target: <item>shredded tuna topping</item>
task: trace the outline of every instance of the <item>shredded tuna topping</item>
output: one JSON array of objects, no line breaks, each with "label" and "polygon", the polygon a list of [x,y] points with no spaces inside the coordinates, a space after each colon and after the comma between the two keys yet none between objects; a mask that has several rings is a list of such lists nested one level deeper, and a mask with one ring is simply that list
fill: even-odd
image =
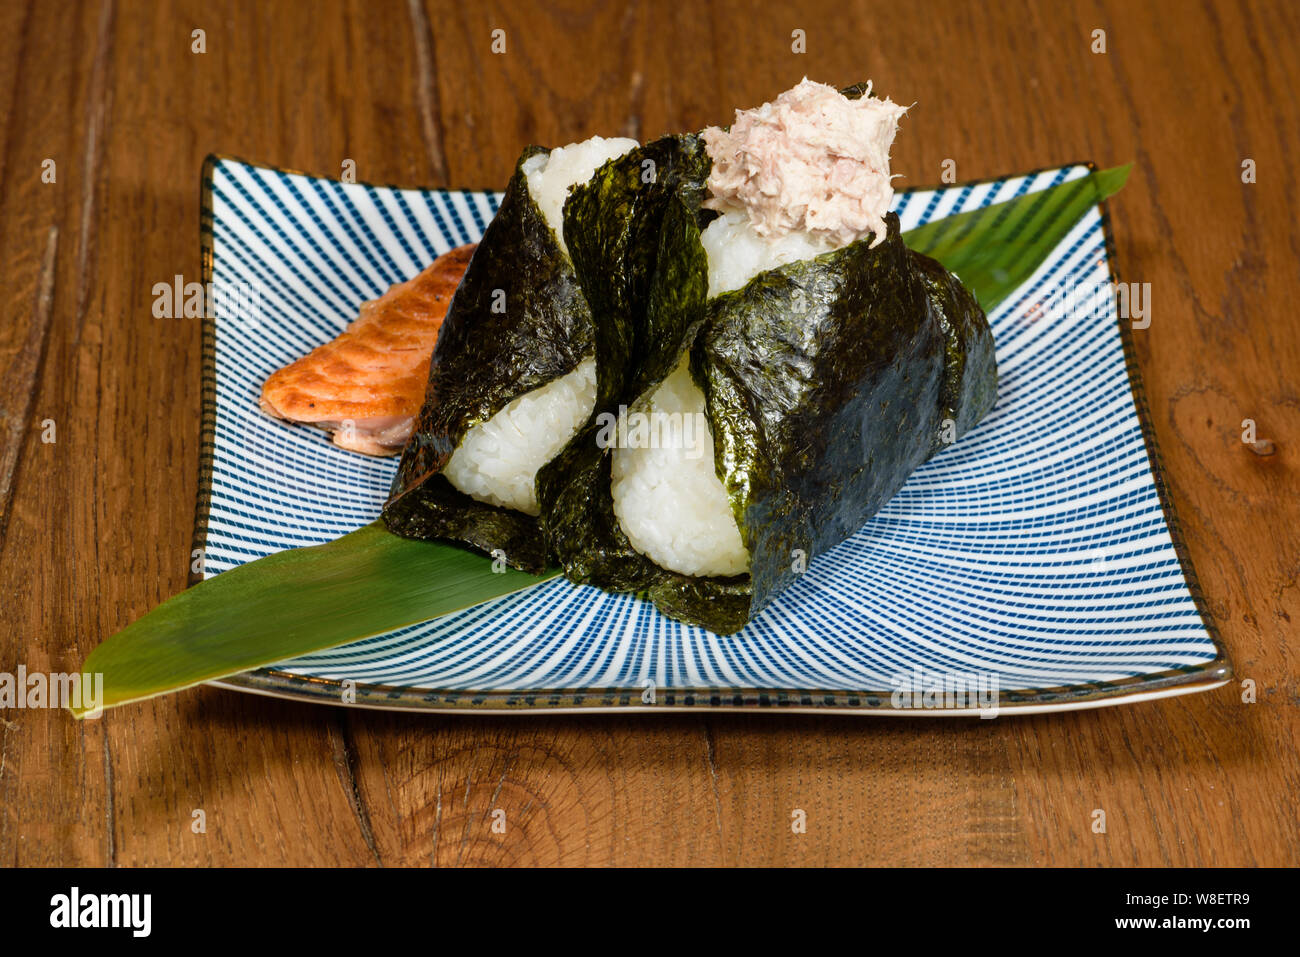
[{"label": "shredded tuna topping", "polygon": [[839,248],[874,232],[873,247],[884,240],[884,218],[894,198],[889,169],[889,153],[900,119],[907,109],[888,100],[869,97],[870,88],[859,100],[848,99],[832,87],[806,79],[758,109],[738,110],[730,131],[712,126],[701,133],[713,164],[707,184],[712,195],[703,205],[723,212],[744,210],[755,233],[771,240],[799,230]]}]

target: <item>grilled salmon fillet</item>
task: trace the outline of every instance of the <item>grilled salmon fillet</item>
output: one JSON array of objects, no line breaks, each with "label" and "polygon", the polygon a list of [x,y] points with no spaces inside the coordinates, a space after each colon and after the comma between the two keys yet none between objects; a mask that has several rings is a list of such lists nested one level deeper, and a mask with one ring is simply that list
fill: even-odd
[{"label": "grilled salmon fillet", "polygon": [[263,385],[259,404],[265,413],[278,418],[311,425],[330,431],[337,446],[377,457],[399,453],[411,434],[423,401],[433,349],[449,303],[477,246],[469,244],[444,253],[414,278],[391,287],[382,297],[362,303],[358,316],[338,337],[272,374]]}]

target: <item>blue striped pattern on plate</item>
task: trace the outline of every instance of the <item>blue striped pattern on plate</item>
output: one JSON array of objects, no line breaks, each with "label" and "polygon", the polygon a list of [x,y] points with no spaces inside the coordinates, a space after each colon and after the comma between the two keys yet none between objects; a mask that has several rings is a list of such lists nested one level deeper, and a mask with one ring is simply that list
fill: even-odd
[{"label": "blue striped pattern on plate", "polygon": [[[1186,582],[1149,462],[1112,296],[1097,296],[1093,309],[1048,313],[1052,292],[1110,280],[1102,212],[1093,209],[1022,288],[991,315],[1000,373],[998,404],[977,428],[916,472],[900,493],[852,539],[812,562],[806,574],[738,635],[722,637],[666,619],[646,603],[557,580],[443,619],[285,663],[235,684],[311,697],[327,678],[380,687],[395,706],[509,694],[511,704],[557,705],[560,690],[600,699],[650,684],[681,704],[675,688],[738,703],[766,702],[767,693],[806,703],[843,703],[845,693],[870,699],[935,675],[977,676],[994,682],[1007,702],[1066,702],[1113,693],[1139,694],[1228,673]],[[501,196],[490,192],[408,190],[346,184],[214,158],[205,187],[205,267],[219,287],[249,284],[260,289],[260,309],[233,308],[210,324],[210,480],[200,532],[208,576],[280,549],[328,541],[375,518],[385,497],[396,463],[338,450],[321,432],[268,419],[257,410],[261,383],[270,372],[338,333],[355,316],[360,302],[413,275],[438,254],[479,237]],[[905,229],[1085,175],[1089,167],[1076,165],[977,185],[899,193],[894,204]]]}]

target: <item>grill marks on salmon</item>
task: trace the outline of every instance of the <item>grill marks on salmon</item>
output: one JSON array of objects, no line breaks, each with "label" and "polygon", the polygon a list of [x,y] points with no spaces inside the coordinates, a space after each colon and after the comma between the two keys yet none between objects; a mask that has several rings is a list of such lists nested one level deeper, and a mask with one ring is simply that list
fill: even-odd
[{"label": "grill marks on salmon", "polygon": [[361,304],[358,317],[338,337],[272,374],[264,383],[259,403],[264,412],[274,417],[329,430],[336,446],[369,455],[386,456],[400,452],[412,432],[424,398],[432,353],[448,306],[475,249],[474,243],[444,253],[414,278],[393,286],[379,298]]}]

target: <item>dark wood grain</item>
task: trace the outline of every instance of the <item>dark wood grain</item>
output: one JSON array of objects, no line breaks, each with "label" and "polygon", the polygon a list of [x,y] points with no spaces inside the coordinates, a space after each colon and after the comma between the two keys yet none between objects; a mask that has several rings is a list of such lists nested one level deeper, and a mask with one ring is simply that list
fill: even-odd
[{"label": "dark wood grain", "polygon": [[[0,670],[74,670],[94,643],[185,586],[197,478],[200,330],[195,321],[152,318],[151,286],[176,274],[198,277],[198,169],[210,150],[334,177],[351,158],[362,181],[499,187],[525,142],[563,143],[597,133],[642,136],[726,121],[734,107],[758,104],[805,75],[839,84],[867,77],[896,99],[916,103],[895,146],[895,168],[914,186],[938,181],[945,159],[967,180],[1082,159],[1136,163],[1128,187],[1110,206],[1122,278],[1152,284],[1152,325],[1134,338],[1172,494],[1205,592],[1239,676],[1219,692],[1120,708],[983,722],[788,716],[444,717],[338,711],[205,689],[129,707],[84,724],[52,711],[0,712],[0,864],[1179,864],[1297,864],[1300,844],[1293,797],[1300,786],[1300,685],[1294,639],[1300,616],[1300,514],[1294,460],[1300,441],[1300,253],[1294,156],[1300,155],[1300,8],[1289,2],[864,3],[493,3],[349,0],[316,4],[213,2],[47,4],[29,0],[0,5],[0,411]],[[1240,441],[1247,417],[1274,449],[1265,456]],[[1242,703],[1241,678],[1257,683],[1258,703]],[[207,53],[191,53],[191,30],[206,30]],[[491,53],[491,30],[506,30],[507,52]],[[43,159],[57,161],[57,182],[41,183]],[[1107,811],[1107,833],[1091,831],[1093,809]],[[794,29],[806,31],[807,54],[790,51]],[[1258,182],[1242,183],[1242,160],[1255,160]],[[1107,53],[1091,52],[1093,30],[1106,30]],[[791,832],[794,810],[807,813],[807,834]],[[56,422],[57,442],[40,441],[44,419]],[[206,833],[191,831],[194,810],[205,811]]]}]

